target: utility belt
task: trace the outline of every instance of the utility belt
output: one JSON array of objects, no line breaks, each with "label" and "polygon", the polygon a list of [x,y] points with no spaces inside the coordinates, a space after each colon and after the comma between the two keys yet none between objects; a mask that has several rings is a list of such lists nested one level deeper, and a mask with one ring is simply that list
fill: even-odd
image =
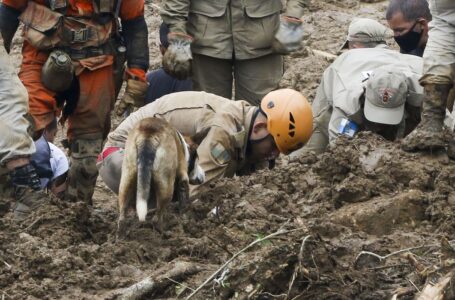
[{"label": "utility belt", "polygon": [[104,55],[110,55],[117,56],[116,44],[118,44],[112,39],[105,44],[96,47],[92,46],[80,49],[78,49],[67,47],[57,48],[67,54],[68,54],[72,61],[76,61],[88,58],[93,57]]},{"label": "utility belt", "polygon": [[111,38],[108,42],[100,46],[92,46],[79,49],[68,47],[57,47],[49,54],[48,58],[42,67],[41,80],[44,86],[48,89],[58,93],[60,92],[64,92],[70,88],[73,83],[75,70],[73,62],[104,55],[113,55],[115,59],[114,62],[114,77],[118,73],[123,73],[123,69],[126,58],[126,48],[121,43],[121,42]]},{"label": "utility belt", "polygon": [[[24,38],[33,46],[39,50],[46,51],[52,51],[43,67],[41,79],[44,86],[50,90],[58,93],[63,92],[71,87],[74,77],[74,67],[72,62],[103,55],[113,55],[115,59],[114,64],[114,77],[117,94],[121,85],[126,57],[126,49],[121,39],[121,35],[119,31],[118,16],[121,0],[94,0],[96,13],[92,18],[82,17],[66,16],[67,0],[50,0],[50,8],[32,1],[28,1],[28,5],[18,19],[24,24]],[[116,1],[116,8],[113,7],[113,1]]]}]

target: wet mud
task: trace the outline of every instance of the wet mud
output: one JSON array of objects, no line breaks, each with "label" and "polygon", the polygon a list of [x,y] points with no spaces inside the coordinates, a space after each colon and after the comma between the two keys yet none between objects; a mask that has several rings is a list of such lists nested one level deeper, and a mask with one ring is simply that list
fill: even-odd
[{"label": "wet mud", "polygon": [[[191,299],[392,299],[413,299],[428,282],[435,283],[455,268],[455,164],[444,154],[404,153],[397,144],[389,142],[373,134],[362,133],[353,139],[342,138],[325,153],[317,156],[311,153],[292,161],[285,157],[281,158],[274,170],[261,170],[253,175],[219,180],[180,214],[175,203],[170,207],[163,233],[155,230],[150,211],[146,223],[140,224],[133,213],[128,217],[128,232],[123,240],[116,237],[117,219],[116,196],[99,180],[94,198],[94,207],[52,199],[21,224],[14,223],[7,208],[10,202],[1,200],[0,208],[0,299],[184,299],[194,292],[206,279],[213,277]],[[326,57],[314,55],[311,48],[335,55],[344,38],[347,25],[353,16],[367,16],[382,19],[387,2],[369,3],[348,0],[342,1],[313,1],[306,15],[306,48],[286,58],[286,72],[280,86],[296,88],[313,98],[322,71],[331,61]],[[147,21],[151,29],[152,66],[158,66],[160,59],[155,42],[159,20],[154,4],[148,2]],[[16,45],[14,57],[20,59]],[[233,256],[232,262],[221,268]]]}]

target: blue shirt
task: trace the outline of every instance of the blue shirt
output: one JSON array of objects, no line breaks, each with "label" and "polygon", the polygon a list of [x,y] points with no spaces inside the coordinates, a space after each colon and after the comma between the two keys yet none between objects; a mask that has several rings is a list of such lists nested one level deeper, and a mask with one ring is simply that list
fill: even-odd
[{"label": "blue shirt", "polygon": [[190,79],[184,80],[179,80],[171,76],[164,71],[163,68],[147,73],[147,80],[149,84],[145,100],[145,104],[148,104],[165,95],[170,94],[175,92],[186,91],[192,91],[192,82]]}]

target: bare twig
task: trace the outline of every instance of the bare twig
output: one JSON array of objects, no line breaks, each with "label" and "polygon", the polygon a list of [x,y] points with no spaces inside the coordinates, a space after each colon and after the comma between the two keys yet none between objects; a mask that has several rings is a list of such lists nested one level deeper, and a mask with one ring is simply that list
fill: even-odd
[{"label": "bare twig", "polygon": [[192,291],[194,291],[194,289],[193,289],[188,286],[173,279],[169,277],[163,277],[166,279],[172,282],[177,284],[178,285],[183,287]]},{"label": "bare twig", "polygon": [[[197,264],[191,263],[190,262],[176,261],[171,264],[172,268],[162,268],[157,270],[153,274],[138,282],[128,287],[110,291],[105,294],[100,298],[107,299],[129,300],[140,299],[156,291],[164,290],[172,284],[168,281],[174,282],[177,280],[182,280],[187,277],[199,272],[204,269]],[[181,283],[177,282],[178,284],[183,286]]]},{"label": "bare twig", "polygon": [[300,298],[305,292],[302,292],[302,293],[298,295],[292,299],[290,300],[295,300]]},{"label": "bare twig", "polygon": [[404,256],[414,267],[418,272],[422,272],[426,269],[424,265],[423,265],[419,262],[417,260],[413,254],[411,253],[406,253]]},{"label": "bare twig", "polygon": [[6,297],[10,299],[11,299],[11,296],[9,295],[4,291],[2,291],[2,298],[0,299],[5,300]]},{"label": "bare twig", "polygon": [[302,265],[303,257],[303,251],[305,244],[309,237],[310,239],[311,235],[307,235],[302,241],[300,249],[298,258],[299,262],[299,266],[300,272],[303,268],[303,263]]},{"label": "bare twig", "polygon": [[261,292],[260,296],[261,295],[267,295],[273,298],[280,298],[282,297],[284,298],[288,295],[284,294],[275,295],[268,292]]},{"label": "bare twig", "polygon": [[337,55],[323,51],[306,47],[308,52],[312,53],[313,55],[325,58],[329,60],[333,60],[337,58]]},{"label": "bare twig", "polygon": [[290,233],[296,231],[301,230],[301,228],[297,228],[299,229],[288,230],[284,230],[280,229],[276,232],[266,236],[262,238],[257,239],[251,243],[235,254],[218,269],[213,273],[197,288],[186,298],[187,300],[192,298],[195,295],[209,282],[220,272],[230,263],[235,259],[241,254],[243,253],[253,246],[265,240],[270,239],[276,236]]},{"label": "bare twig", "polygon": [[314,256],[312,253],[311,256],[313,263],[314,264],[316,269],[317,269],[317,280],[319,281],[320,278],[319,269],[314,258]]},{"label": "bare twig", "polygon": [[285,299],[289,299],[289,296],[293,285],[296,277],[297,277],[298,271],[298,266],[296,266],[292,275],[288,290],[287,294]]},{"label": "bare twig", "polygon": [[398,267],[402,267],[406,266],[409,267],[409,264],[394,264],[390,265],[382,266],[378,267],[368,268],[368,270],[380,270],[385,269]]},{"label": "bare twig", "polygon": [[10,271],[12,268],[12,266],[2,259],[1,260],[6,266]]},{"label": "bare twig", "polygon": [[294,283],[298,273],[302,271],[303,270],[305,270],[307,274],[305,275],[308,275],[308,270],[305,269],[302,264],[303,256],[303,252],[304,246],[309,237],[311,237],[311,235],[307,235],[307,236],[303,238],[298,256],[298,264],[294,269],[293,275],[292,275],[287,294],[285,299],[288,299]]},{"label": "bare twig", "polygon": [[408,279],[408,282],[410,282],[418,292],[421,292],[419,288],[416,286],[412,280]]},{"label": "bare twig", "polygon": [[361,251],[357,256],[355,260],[355,264],[357,262],[359,258],[363,255],[369,255],[378,258],[380,261],[385,260],[390,257],[401,253],[406,252],[413,250],[419,249],[425,247],[425,245],[421,245],[423,246],[412,247],[396,251],[391,253],[384,256],[379,255],[375,253],[367,251]]},{"label": "bare twig", "polygon": [[42,217],[41,216],[38,218],[30,224],[30,225],[23,229],[13,232],[12,232],[8,234],[12,235],[24,232],[31,228],[40,221],[42,220]]}]

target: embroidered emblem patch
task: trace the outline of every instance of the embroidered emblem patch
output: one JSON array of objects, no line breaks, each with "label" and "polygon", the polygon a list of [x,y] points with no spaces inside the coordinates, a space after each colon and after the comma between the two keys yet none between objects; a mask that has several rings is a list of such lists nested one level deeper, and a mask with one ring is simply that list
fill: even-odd
[{"label": "embroidered emblem patch", "polygon": [[223,165],[227,163],[231,160],[231,156],[221,143],[218,143],[214,145],[211,150],[211,154],[214,160],[219,164]]}]

